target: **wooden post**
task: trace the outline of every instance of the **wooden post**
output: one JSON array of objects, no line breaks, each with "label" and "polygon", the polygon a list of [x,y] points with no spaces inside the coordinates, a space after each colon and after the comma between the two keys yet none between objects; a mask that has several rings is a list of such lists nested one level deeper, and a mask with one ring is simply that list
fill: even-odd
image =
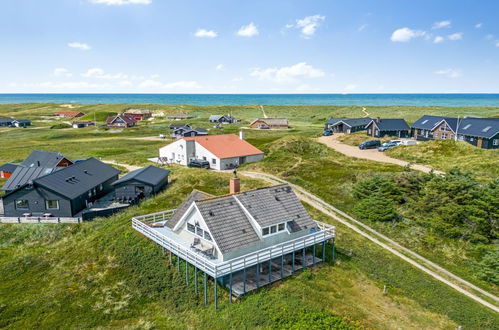
[{"label": "wooden post", "polygon": [[207,297],[208,299],[207,294],[207,275],[208,274],[204,273],[204,303],[206,306],[208,302]]},{"label": "wooden post", "polygon": [[260,280],[260,265],[261,264],[257,263],[256,268],[256,284],[257,288],[259,288]]},{"label": "wooden post", "polygon": [[292,254],[292,274],[294,273],[295,269],[295,252],[293,249]]},{"label": "wooden post", "polygon": [[186,280],[186,284],[188,284],[189,278],[189,267],[188,267],[189,265],[186,259],[185,262],[185,266]]},{"label": "wooden post", "polygon": [[218,309],[218,300],[217,289],[218,291],[217,286],[218,288],[217,278],[214,278],[214,295],[215,309]]},{"label": "wooden post", "polygon": [[246,292],[246,276],[247,278],[246,270],[246,266],[243,270],[243,294],[247,293]]},{"label": "wooden post", "polygon": [[233,285],[232,279],[232,275],[233,277],[232,271],[229,276],[229,302],[232,303],[232,294],[233,290],[232,283]]},{"label": "wooden post", "polygon": [[285,255],[281,254],[281,262],[280,273],[281,279],[283,278],[283,274],[284,260],[284,256]]},{"label": "wooden post", "polygon": [[198,292],[198,271],[197,266],[194,266],[195,273],[194,273],[195,289],[195,293],[197,296]]},{"label": "wooden post", "polygon": [[332,262],[334,266],[335,260],[335,243],[333,238],[332,243]]},{"label": "wooden post", "polygon": [[169,254],[169,263],[171,267],[172,264],[172,253],[170,249]]},{"label": "wooden post", "polygon": [[304,247],[302,253],[302,268],[304,269],[306,266],[306,247]]},{"label": "wooden post", "polygon": [[177,256],[177,269],[180,274],[181,267],[180,266],[180,258],[178,254]]},{"label": "wooden post", "polygon": [[315,261],[316,249],[316,244],[314,244],[313,247],[313,256],[312,265],[315,265]]},{"label": "wooden post", "polygon": [[271,260],[273,259],[269,259],[269,268],[268,281],[269,285],[271,283],[272,269]]},{"label": "wooden post", "polygon": [[322,244],[322,261],[324,264],[325,260],[325,241],[323,241]]}]

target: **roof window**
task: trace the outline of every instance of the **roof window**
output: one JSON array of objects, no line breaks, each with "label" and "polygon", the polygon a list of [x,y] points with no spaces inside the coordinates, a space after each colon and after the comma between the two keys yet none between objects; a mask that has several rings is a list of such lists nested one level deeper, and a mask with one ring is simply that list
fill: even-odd
[{"label": "roof window", "polygon": [[464,130],[468,129],[471,125],[472,124],[468,124],[463,128]]},{"label": "roof window", "polygon": [[422,124],[425,124],[429,121],[427,119],[423,121]]},{"label": "roof window", "polygon": [[485,127],[482,131],[482,132],[486,132],[490,130],[491,128],[491,126],[489,126]]}]

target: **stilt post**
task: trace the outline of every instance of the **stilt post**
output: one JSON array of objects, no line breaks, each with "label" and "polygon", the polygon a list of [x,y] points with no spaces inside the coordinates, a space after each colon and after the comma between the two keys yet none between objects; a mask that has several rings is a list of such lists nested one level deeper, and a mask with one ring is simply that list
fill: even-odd
[{"label": "stilt post", "polygon": [[195,293],[197,296],[198,292],[198,271],[197,266],[194,266],[194,272],[195,270],[194,274],[195,288]]},{"label": "stilt post", "polygon": [[312,265],[315,265],[316,247],[316,244],[314,244],[313,247],[313,254]]},{"label": "stilt post", "polygon": [[232,271],[229,276],[229,302],[232,303],[232,294],[233,290],[232,283],[233,285],[232,276],[233,276]]},{"label": "stilt post", "polygon": [[172,253],[173,252],[169,251],[169,261],[170,267],[172,264]]},{"label": "stilt post", "polygon": [[269,285],[271,282],[272,270],[271,259],[269,259],[269,268],[268,281]]},{"label": "stilt post", "polygon": [[189,265],[186,259],[185,262],[185,272],[186,280],[186,284],[188,284],[189,278]]},{"label": "stilt post", "polygon": [[334,266],[335,260],[335,242],[333,238],[332,243],[332,262]]},{"label": "stilt post", "polygon": [[243,294],[247,293],[246,292],[246,281],[247,277],[246,270],[246,266],[243,270]]},{"label": "stilt post", "polygon": [[293,250],[292,255],[292,274],[294,273],[295,269],[295,250]]},{"label": "stilt post", "polygon": [[218,309],[218,296],[217,292],[218,288],[218,283],[217,278],[214,278],[214,295],[215,309]]},{"label": "stilt post", "polygon": [[304,247],[302,251],[302,268],[305,268],[306,266],[306,247]]},{"label": "stilt post", "polygon": [[325,241],[323,241],[322,244],[322,261],[324,264],[325,260]]},{"label": "stilt post", "polygon": [[208,302],[207,291],[207,275],[208,274],[204,273],[204,303],[206,306]]}]

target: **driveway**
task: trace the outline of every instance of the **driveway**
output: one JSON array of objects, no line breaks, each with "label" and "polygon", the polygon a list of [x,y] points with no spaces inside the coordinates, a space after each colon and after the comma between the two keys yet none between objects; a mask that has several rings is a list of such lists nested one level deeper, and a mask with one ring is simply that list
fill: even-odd
[{"label": "driveway", "polygon": [[[321,136],[318,140],[319,142],[324,144],[332,149],[345,155],[351,157],[370,160],[373,161],[398,165],[403,167],[408,166],[412,169],[420,171],[427,173],[433,169],[428,166],[416,164],[411,164],[405,161],[389,157],[384,152],[380,152],[376,149],[371,149],[361,150],[356,146],[351,146],[340,142],[336,139],[342,134],[336,134],[331,136]],[[444,174],[444,172],[436,170],[432,170],[438,174]]]}]

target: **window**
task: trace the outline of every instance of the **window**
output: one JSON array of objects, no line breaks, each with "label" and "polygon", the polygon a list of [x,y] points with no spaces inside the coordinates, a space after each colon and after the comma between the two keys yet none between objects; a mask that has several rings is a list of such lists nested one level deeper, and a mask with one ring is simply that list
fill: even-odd
[{"label": "window", "polygon": [[45,201],[46,205],[46,209],[54,209],[58,210],[59,208],[59,201],[57,200],[47,200]]},{"label": "window", "polygon": [[472,137],[470,137],[470,142],[473,142],[474,140],[474,138]]},{"label": "window", "polygon": [[428,122],[427,118],[426,120],[425,120],[421,123],[424,124]]},{"label": "window", "polygon": [[15,204],[16,209],[29,209],[29,205],[28,200],[17,200],[16,199]]},{"label": "window", "polygon": [[482,132],[486,132],[492,128],[492,126],[489,126],[485,127],[482,131]]},{"label": "window", "polygon": [[285,227],[284,223],[282,223],[278,225],[278,231],[284,231]]},{"label": "window", "polygon": [[493,139],[493,145],[495,146],[499,145],[499,139]]},{"label": "window", "polygon": [[442,133],[442,137],[440,138],[445,139],[447,138],[447,134],[446,133]]},{"label": "window", "polygon": [[268,231],[270,230],[269,227],[265,227],[267,228],[263,228],[262,231],[262,235],[264,236],[269,235],[270,232]]},{"label": "window", "polygon": [[271,231],[271,233],[276,233],[277,229],[277,226],[275,225],[270,227]]},{"label": "window", "polygon": [[440,130],[444,131],[445,129],[446,131],[446,127],[445,124],[440,126]]},{"label": "window", "polygon": [[460,141],[464,141],[464,136],[463,135],[459,135],[458,138]]},{"label": "window", "polygon": [[434,138],[438,138],[438,133],[435,132],[434,134]]},{"label": "window", "polygon": [[213,158],[212,160],[212,164],[215,165],[216,165],[216,159]]},{"label": "window", "polygon": [[203,237],[203,230],[198,226],[196,226],[196,235]]},{"label": "window", "polygon": [[212,239],[210,235],[207,231],[204,231],[204,238],[210,241],[212,241]]},{"label": "window", "polygon": [[471,125],[472,124],[468,124],[463,128],[464,130],[468,129]]},{"label": "window", "polygon": [[207,159],[204,155],[202,158],[205,162]]},{"label": "window", "polygon": [[195,226],[189,223],[187,223],[187,228],[189,232],[195,233]]}]

